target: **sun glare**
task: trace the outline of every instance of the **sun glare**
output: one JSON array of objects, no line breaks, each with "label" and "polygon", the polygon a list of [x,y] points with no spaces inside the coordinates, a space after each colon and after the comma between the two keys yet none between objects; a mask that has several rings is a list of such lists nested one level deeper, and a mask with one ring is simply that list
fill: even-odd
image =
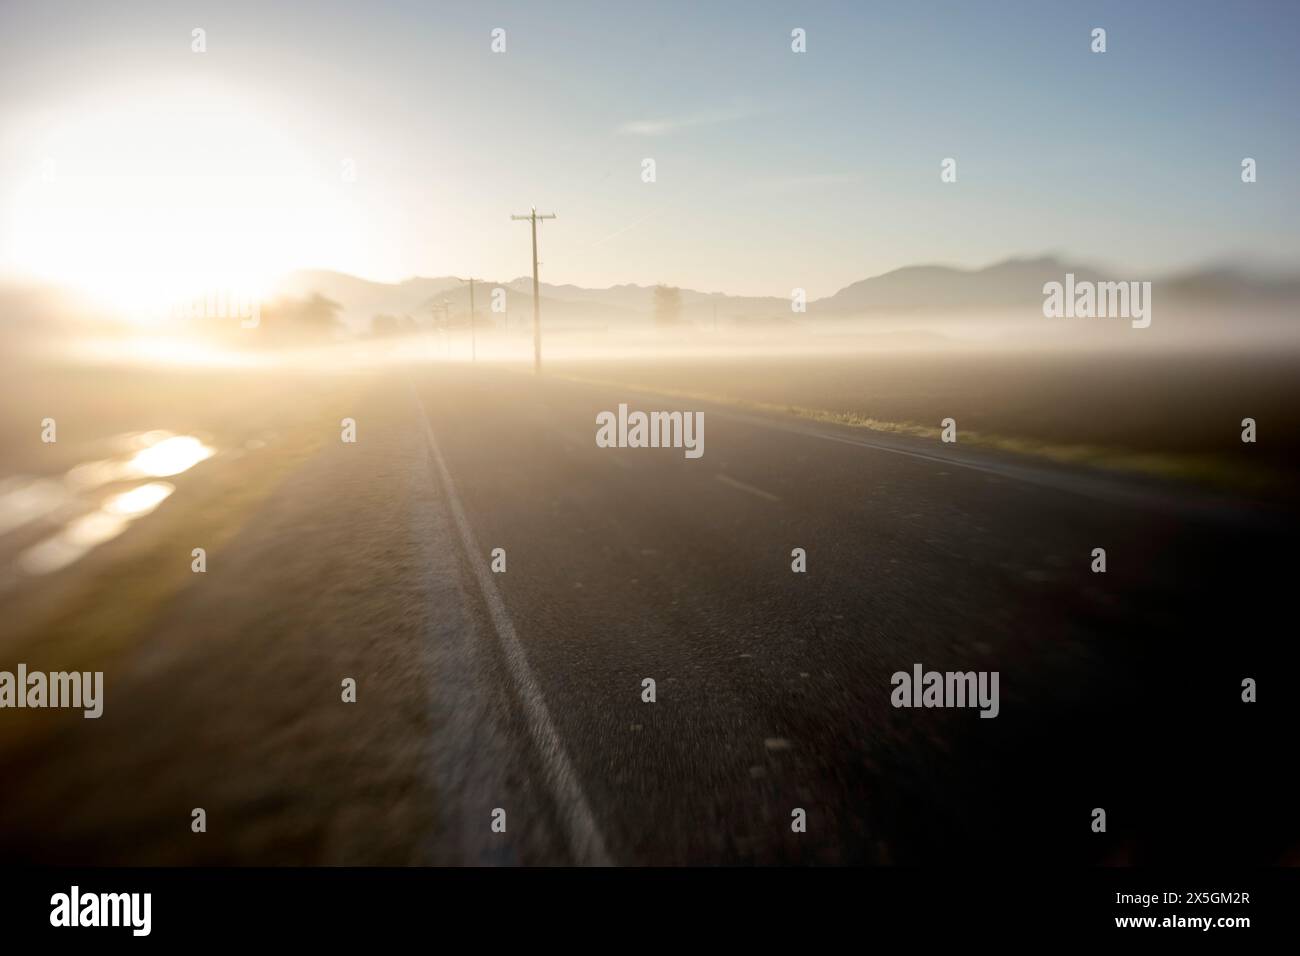
[{"label": "sun glare", "polygon": [[34,174],[17,189],[7,230],[18,270],[86,292],[122,316],[142,323],[164,320],[196,296],[221,291],[247,296],[262,296],[276,276],[303,261],[328,258],[327,238],[346,228],[346,209],[327,170],[246,101],[222,92],[187,89],[166,92],[118,93],[60,107],[57,122],[33,129],[23,140],[31,147]]}]

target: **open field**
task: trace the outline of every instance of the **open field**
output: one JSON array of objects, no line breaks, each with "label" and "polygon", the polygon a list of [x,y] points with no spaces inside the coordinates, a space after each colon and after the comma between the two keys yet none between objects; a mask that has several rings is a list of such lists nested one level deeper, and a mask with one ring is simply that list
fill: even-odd
[{"label": "open field", "polygon": [[[922,351],[866,351],[826,357],[636,360],[549,363],[549,373],[671,392],[687,400],[690,396],[789,411],[802,417],[937,438],[944,417],[958,421],[958,440],[1070,462],[1207,482],[1232,490],[1287,497],[1293,490],[1289,469],[1300,456],[1300,353],[1211,355],[1098,352],[983,351],[954,349]],[[1256,418],[1260,440],[1251,446],[1240,441],[1242,418]]]}]

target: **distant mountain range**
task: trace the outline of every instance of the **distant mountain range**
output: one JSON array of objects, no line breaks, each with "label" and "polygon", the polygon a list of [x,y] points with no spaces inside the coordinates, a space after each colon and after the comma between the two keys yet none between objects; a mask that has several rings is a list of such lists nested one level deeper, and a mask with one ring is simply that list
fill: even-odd
[{"label": "distant mountain range", "polygon": [[[1234,262],[1161,276],[1112,273],[1048,256],[1012,259],[974,270],[938,265],[909,266],[852,283],[832,295],[807,302],[806,313],[793,313],[789,298],[735,296],[680,288],[681,321],[693,325],[737,328],[803,325],[856,319],[889,321],[886,328],[922,327],[931,318],[960,322],[968,315],[973,323],[997,317],[1017,322],[1041,317],[1044,284],[1073,273],[1077,281],[1151,280],[1153,300],[1163,316],[1167,309],[1191,313],[1193,307],[1230,326],[1238,312],[1267,312],[1283,331],[1292,327],[1291,317],[1300,306],[1300,269],[1267,271]],[[469,311],[469,283],[452,276],[412,278],[398,283],[376,282],[333,271],[307,270],[291,273],[278,284],[275,296],[303,298],[318,294],[338,304],[341,319],[354,332],[366,334],[377,316],[408,317],[415,327],[429,327],[445,305],[453,324],[464,324]],[[654,323],[655,286],[627,284],[600,289],[542,283],[542,315],[551,329],[633,329]],[[0,328],[35,335],[97,326],[104,310],[87,298],[44,283],[0,284]],[[519,328],[532,321],[531,277],[475,281],[475,309],[481,320]],[[505,289],[506,315],[492,312],[493,289]]]},{"label": "distant mountain range", "polygon": [[[736,296],[680,289],[683,321],[708,324],[787,323],[816,318],[932,313],[950,315],[971,312],[1040,310],[1044,284],[1073,273],[1077,281],[1152,280],[1155,299],[1163,304],[1250,305],[1300,303],[1300,273],[1261,273],[1239,266],[1218,266],[1158,277],[1106,273],[1083,264],[1069,264],[1051,256],[1031,259],[1011,259],[975,270],[938,265],[909,266],[852,283],[832,295],[807,302],[807,313],[793,313],[789,298]],[[344,319],[355,327],[364,327],[377,315],[409,316],[422,324],[445,302],[453,316],[469,312],[469,285],[456,277],[415,278],[391,285],[330,271],[301,271],[289,275],[279,287],[284,294],[300,296],[318,293],[340,304]],[[599,289],[541,283],[542,311],[549,321],[585,326],[634,324],[653,321],[655,287],[628,284]],[[519,277],[503,281],[475,281],[475,308],[482,317],[489,317],[493,288],[504,288],[511,321],[527,321],[531,316],[531,278]]]}]

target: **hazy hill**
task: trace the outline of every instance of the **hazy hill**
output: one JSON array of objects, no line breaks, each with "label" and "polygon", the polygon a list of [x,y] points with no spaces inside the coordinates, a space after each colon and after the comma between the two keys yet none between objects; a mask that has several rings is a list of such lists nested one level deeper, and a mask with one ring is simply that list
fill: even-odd
[{"label": "hazy hill", "polygon": [[833,295],[816,301],[809,312],[855,314],[886,310],[982,310],[1030,305],[1041,306],[1043,285],[1050,281],[1061,281],[1067,272],[1072,272],[1079,281],[1107,278],[1084,266],[1067,265],[1052,257],[1033,259],[1012,259],[980,269],[969,270],[937,265],[910,266],[851,284]]},{"label": "hazy hill", "polygon": [[[632,312],[652,313],[655,286],[649,285],[623,284],[601,289],[589,289],[573,285],[554,285],[542,283],[543,296],[574,302],[596,303]],[[716,305],[720,312],[725,311],[729,314],[744,313],[789,312],[789,300],[784,298],[732,296],[722,293],[680,289],[684,309],[688,317],[709,312]],[[532,280],[526,276],[513,281],[529,286]]]},{"label": "hazy hill", "polygon": [[320,270],[306,270],[291,273],[278,284],[277,292],[302,299],[316,293],[339,304],[341,318],[351,326],[366,326],[375,314],[428,316],[429,304],[443,293],[459,286],[461,282],[453,277],[413,278],[394,284],[375,282],[342,273]]},{"label": "hazy hill", "polygon": [[1300,275],[1254,272],[1238,266],[1217,266],[1175,275],[1165,280],[1162,287],[1165,293],[1179,300],[1195,300],[1207,304],[1262,305],[1300,302]]},{"label": "hazy hill", "polygon": [[7,337],[53,336],[74,333],[103,331],[104,324],[113,318],[106,309],[82,295],[43,283],[6,281],[0,283],[0,333]]},{"label": "hazy hill", "polygon": [[[1036,314],[1042,305],[1044,284],[1073,273],[1077,281],[1150,280],[1161,305],[1283,305],[1300,302],[1300,273],[1255,273],[1236,265],[1218,265],[1162,277],[1103,271],[1049,257],[1011,259],[975,270],[936,265],[909,266],[852,283],[833,295],[808,302],[807,315],[793,314],[787,298],[737,296],[680,289],[684,320],[690,323],[753,324],[904,313],[958,316],[965,312],[982,313]],[[454,277],[415,278],[394,284],[378,283],[334,272],[309,271],[292,274],[281,290],[297,297],[317,293],[341,304],[343,320],[355,328],[365,328],[376,314],[409,315],[422,325],[432,322],[433,311],[446,301],[454,320],[469,313],[469,286]],[[652,322],[654,286],[628,284],[596,289],[567,284],[541,283],[543,313],[551,322],[596,327]],[[481,317],[500,323],[502,317],[489,313],[493,287],[507,288],[507,307],[513,321],[526,321],[531,314],[531,277],[476,282],[476,307]]]}]

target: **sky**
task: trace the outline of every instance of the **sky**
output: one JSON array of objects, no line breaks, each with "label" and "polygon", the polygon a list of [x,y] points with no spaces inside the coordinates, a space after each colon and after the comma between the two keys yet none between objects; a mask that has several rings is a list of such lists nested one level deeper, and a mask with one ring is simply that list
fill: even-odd
[{"label": "sky", "polygon": [[[1140,278],[1224,259],[1282,266],[1300,263],[1297,185],[1300,3],[815,2],[243,3],[5,1],[0,7],[0,276],[50,278],[119,299],[208,282],[255,284],[291,268],[329,268],[383,281],[448,274],[504,280],[530,272],[528,227],[509,218],[534,206],[559,217],[540,226],[543,281],[594,286],[661,283],[735,294],[819,297],[892,268],[928,262],[977,267],[1009,257],[1054,254]],[[1242,157],[1257,160],[1257,183],[1241,183]],[[956,159],[957,182],[941,183],[941,161]],[[1107,52],[1090,51],[1094,27],[1106,29]],[[793,29],[806,30],[806,53],[791,51]],[[495,28],[505,30],[505,53],[491,51]],[[206,52],[192,51],[194,29],[205,30]],[[655,160],[655,182],[643,182],[644,160]]]}]

